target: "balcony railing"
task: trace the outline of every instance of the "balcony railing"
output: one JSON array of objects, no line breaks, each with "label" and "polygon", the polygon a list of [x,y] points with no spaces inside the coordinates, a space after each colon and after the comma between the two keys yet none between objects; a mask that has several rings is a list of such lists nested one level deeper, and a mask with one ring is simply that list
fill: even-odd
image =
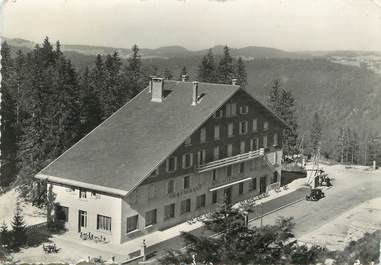
[{"label": "balcony railing", "polygon": [[254,151],[250,151],[246,153],[237,155],[214,161],[196,167],[196,169],[199,173],[212,170],[230,165],[253,159],[264,156],[264,150],[262,147],[261,149]]}]

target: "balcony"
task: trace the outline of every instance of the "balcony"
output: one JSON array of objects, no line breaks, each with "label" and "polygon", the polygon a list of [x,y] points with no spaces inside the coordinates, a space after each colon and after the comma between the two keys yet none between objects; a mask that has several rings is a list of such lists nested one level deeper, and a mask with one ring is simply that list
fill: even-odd
[{"label": "balcony", "polygon": [[196,171],[200,173],[203,172],[212,170],[234,164],[240,163],[245,161],[250,160],[264,156],[264,150],[262,147],[261,149],[254,151],[250,151],[246,153],[237,155],[214,161],[196,167]]}]

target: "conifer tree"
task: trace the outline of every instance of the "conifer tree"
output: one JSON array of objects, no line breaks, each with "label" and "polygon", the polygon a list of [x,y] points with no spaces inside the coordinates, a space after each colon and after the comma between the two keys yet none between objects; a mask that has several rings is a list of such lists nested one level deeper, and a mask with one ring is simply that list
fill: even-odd
[{"label": "conifer tree", "polygon": [[0,245],[4,246],[9,247],[9,246],[11,242],[11,234],[6,223],[4,221],[0,227]]},{"label": "conifer tree", "polygon": [[297,137],[298,139],[297,130],[297,125],[296,110],[295,101],[291,91],[282,89],[280,97],[280,107],[281,113],[280,117],[284,119],[289,126],[285,131],[283,138],[283,155],[293,155],[298,153],[297,144]]},{"label": "conifer tree", "polygon": [[218,82],[220,83],[227,84],[231,84],[232,79],[234,75],[234,71],[233,60],[230,54],[230,51],[228,46],[224,46],[223,56],[219,62],[219,64],[217,70]]},{"label": "conifer tree", "polygon": [[103,116],[102,109],[98,95],[98,94],[90,85],[90,73],[88,68],[86,67],[84,71],[80,80],[80,88],[81,92],[80,107],[81,131],[81,135],[83,136],[88,133],[101,123]]},{"label": "conifer tree", "polygon": [[269,95],[267,99],[267,104],[269,108],[277,114],[277,115],[282,116],[281,101],[281,92],[280,83],[279,79],[275,79],[277,80],[274,80],[272,87],[270,88]]},{"label": "conifer tree", "polygon": [[15,73],[13,63],[10,54],[10,49],[6,42],[3,42],[1,49],[1,73],[2,77],[1,86],[1,106],[0,113],[1,121],[0,128],[1,132],[0,147],[0,186],[4,187],[9,185],[16,177],[17,173],[17,142],[16,105],[15,93],[16,87]]},{"label": "conifer tree", "polygon": [[186,81],[188,81],[189,77],[187,70],[185,66],[183,66],[179,76],[179,79],[177,80],[182,81],[182,77],[185,76],[186,76]]},{"label": "conifer tree", "polygon": [[311,134],[311,140],[312,148],[313,152],[316,152],[320,146],[321,138],[321,133],[322,135],[321,128],[321,124],[319,116],[317,112],[315,112],[312,123]]},{"label": "conifer tree", "polygon": [[213,54],[211,49],[209,49],[208,52],[202,59],[201,65],[199,66],[198,79],[199,81],[204,82],[214,83],[217,81],[216,72],[216,67]]},{"label": "conifer tree", "polygon": [[26,230],[26,226],[22,213],[21,209],[18,205],[17,208],[11,224],[12,228],[12,247],[14,248],[18,248],[22,246],[26,243],[27,237]]},{"label": "conifer tree", "polygon": [[137,45],[135,44],[132,48],[132,54],[128,59],[128,64],[125,70],[125,78],[127,86],[126,91],[129,91],[128,99],[133,97],[137,94],[143,89],[144,89],[146,82],[149,78],[143,75],[141,60],[141,57],[139,53],[139,49]]},{"label": "conifer tree", "polygon": [[243,89],[245,89],[247,85],[247,74],[246,70],[245,65],[241,57],[239,57],[237,61],[236,67],[236,71],[237,84]]}]

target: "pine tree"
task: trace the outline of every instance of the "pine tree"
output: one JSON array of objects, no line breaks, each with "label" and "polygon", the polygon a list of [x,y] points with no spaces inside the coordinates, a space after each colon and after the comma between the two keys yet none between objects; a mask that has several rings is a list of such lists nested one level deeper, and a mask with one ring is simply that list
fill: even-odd
[{"label": "pine tree", "polygon": [[312,149],[314,153],[320,148],[321,138],[322,133],[321,130],[321,124],[319,116],[317,112],[315,112],[312,123],[311,134],[311,139]]},{"label": "pine tree", "polygon": [[245,65],[241,57],[239,57],[237,61],[236,67],[236,71],[237,84],[243,89],[245,89],[247,85],[247,73],[245,67]]},{"label": "pine tree", "polygon": [[183,76],[185,76],[186,81],[188,81],[189,77],[187,70],[185,66],[183,66],[179,76],[179,79],[177,80],[182,81]]},{"label": "pine tree", "polygon": [[0,128],[1,132],[0,147],[0,186],[4,187],[9,185],[16,178],[17,172],[17,122],[16,111],[17,113],[15,95],[16,86],[15,73],[13,65],[13,61],[10,56],[10,49],[6,42],[3,42],[1,49],[1,66],[2,64],[1,71],[2,78],[1,85],[1,106],[0,113],[1,121]]},{"label": "pine tree", "polygon": [[282,116],[281,96],[281,90],[280,83],[279,79],[275,79],[277,80],[274,80],[273,85],[270,89],[268,98],[267,99],[267,106],[275,113],[279,116]]},{"label": "pine tree", "polygon": [[200,67],[199,65],[198,79],[199,81],[204,82],[214,83],[217,82],[216,71],[216,67],[213,54],[211,49],[210,48],[208,52],[202,59],[202,61]]},{"label": "pine tree", "polygon": [[227,84],[231,84],[232,79],[234,75],[234,71],[233,60],[230,54],[230,51],[228,46],[224,46],[223,56],[219,62],[218,69],[217,67],[217,72],[218,82],[220,83]]},{"label": "pine tree", "polygon": [[80,102],[81,135],[83,136],[88,133],[101,123],[103,115],[101,106],[98,94],[90,85],[90,73],[87,67],[84,71],[80,80],[80,87],[81,95]]},{"label": "pine tree", "polygon": [[125,78],[127,86],[126,91],[130,91],[128,97],[131,98],[135,96],[137,94],[142,90],[144,89],[145,85],[147,82],[149,77],[143,75],[141,60],[141,57],[139,53],[139,49],[137,45],[135,44],[132,48],[132,54],[128,59],[128,65],[125,70]]},{"label": "pine tree", "polygon": [[21,209],[18,205],[17,208],[11,224],[12,228],[12,247],[14,248],[18,248],[22,246],[26,243],[27,237],[26,230],[26,226],[22,213]]},{"label": "pine tree", "polygon": [[4,222],[3,222],[0,228],[0,245],[8,247],[10,245],[11,241],[11,234],[6,223]]}]

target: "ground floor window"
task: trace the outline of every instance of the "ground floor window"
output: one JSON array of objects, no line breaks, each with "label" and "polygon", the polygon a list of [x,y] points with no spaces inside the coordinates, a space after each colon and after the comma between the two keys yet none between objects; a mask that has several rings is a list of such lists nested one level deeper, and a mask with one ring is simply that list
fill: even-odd
[{"label": "ground floor window", "polygon": [[111,231],[111,217],[109,217],[101,215],[97,215],[97,228],[98,230],[102,230]]},{"label": "ground floor window", "polygon": [[243,194],[244,184],[242,181],[240,184],[239,182],[239,193],[240,195]]},{"label": "ground floor window", "polygon": [[205,207],[206,201],[206,196],[204,193],[203,195],[197,196],[196,202],[196,206],[197,210],[198,208],[202,208]]},{"label": "ground floor window", "polygon": [[155,209],[147,212],[146,211],[145,218],[145,225],[146,227],[152,225],[156,224],[157,222],[157,210]]},{"label": "ground floor window", "polygon": [[251,182],[250,189],[250,191],[253,191],[257,189],[257,182],[256,178],[253,178]]},{"label": "ground floor window", "polygon": [[182,215],[183,214],[189,212],[190,212],[191,208],[191,199],[188,199],[181,201],[181,207],[180,211]]},{"label": "ground floor window", "polygon": [[127,233],[131,232],[138,229],[138,215],[134,215],[136,216],[128,217],[127,220]]},{"label": "ground floor window", "polygon": [[218,196],[217,198],[218,192],[219,191],[215,190],[213,191],[212,192],[212,202],[213,204],[217,203],[217,200]]},{"label": "ground floor window", "polygon": [[58,204],[56,204],[55,207],[55,215],[57,219],[57,220],[61,221],[68,222],[69,208],[64,206],[62,206]]},{"label": "ground floor window", "polygon": [[164,207],[164,220],[171,219],[169,218],[174,218],[175,216],[175,204],[169,204]]}]

